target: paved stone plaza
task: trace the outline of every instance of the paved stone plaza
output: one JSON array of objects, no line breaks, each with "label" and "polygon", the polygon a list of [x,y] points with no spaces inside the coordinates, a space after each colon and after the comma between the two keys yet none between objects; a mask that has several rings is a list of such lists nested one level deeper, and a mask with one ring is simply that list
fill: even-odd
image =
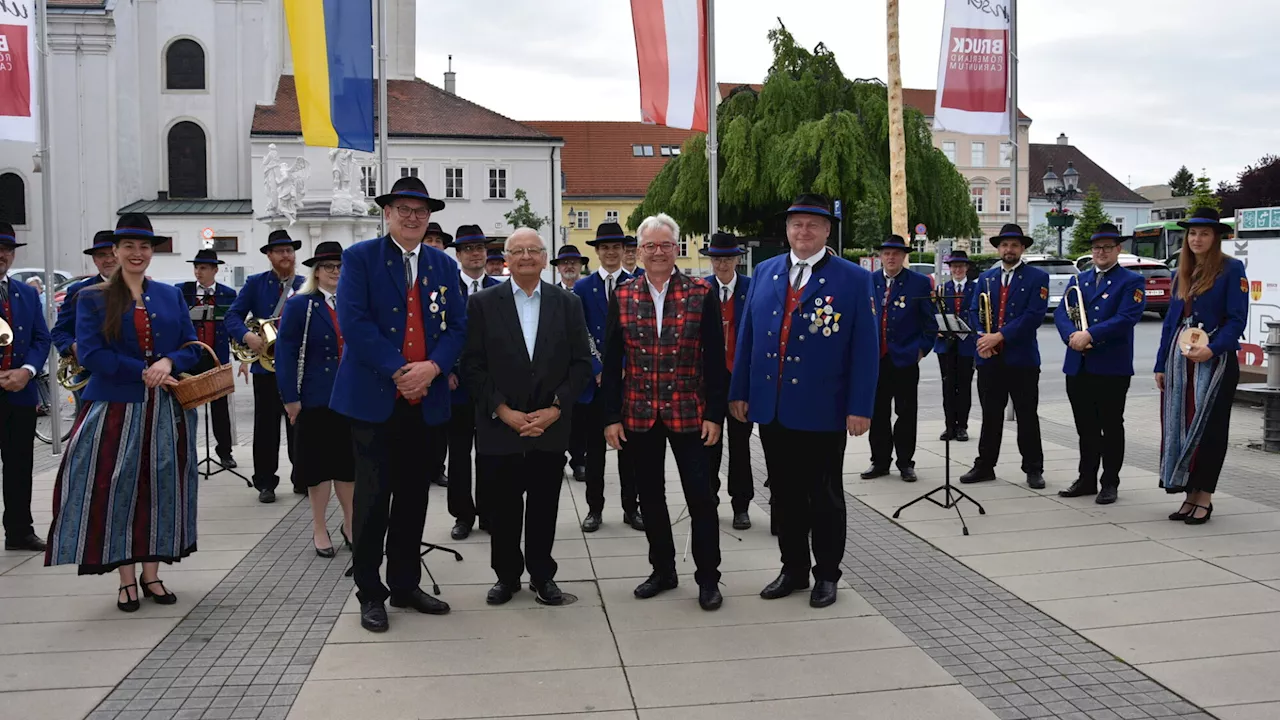
[{"label": "paved stone plaza", "polygon": [[[845,582],[837,605],[813,611],[805,593],[770,603],[755,596],[779,569],[776,544],[768,532],[767,490],[760,488],[751,531],[730,532],[728,502],[721,505],[725,607],[714,614],[697,609],[691,561],[680,563],[682,587],[651,601],[634,600],[630,591],[648,572],[644,535],[622,525],[613,485],[602,531],[585,537],[577,525],[584,510],[583,485],[566,481],[556,545],[561,586],[579,600],[562,608],[538,607],[527,590],[505,607],[489,608],[483,597],[492,580],[485,533],[451,544],[443,489],[433,488],[425,540],[446,543],[463,553],[463,563],[433,552],[428,562],[454,613],[436,618],[391,610],[392,631],[378,636],[361,630],[344,551],[330,561],[311,552],[309,508],[286,490],[276,505],[261,505],[240,480],[223,473],[201,484],[200,552],[161,573],[181,601],[173,607],[145,603],[133,616],[113,608],[115,577],[76,577],[73,568],[46,569],[32,554],[0,553],[0,716],[19,718],[578,718],[594,720],[716,718],[1207,718],[1250,720],[1280,717],[1280,515],[1272,489],[1280,479],[1280,461],[1242,446],[1261,432],[1258,412],[1239,406],[1233,418],[1233,444],[1211,524],[1194,528],[1164,520],[1174,502],[1154,485],[1155,429],[1133,420],[1120,502],[1110,507],[1055,496],[1075,475],[1074,437],[1065,403],[1042,405],[1049,489],[1034,492],[1021,484],[1009,426],[1000,482],[965,487],[987,508],[985,517],[963,506],[971,535],[964,538],[954,512],[917,504],[896,523],[888,517],[900,504],[940,482],[944,463],[937,411],[924,411],[917,460],[922,482],[907,486],[896,477],[859,480],[868,458],[865,438],[850,441],[845,470],[850,522]],[[54,469],[50,466],[36,478],[36,524],[47,523]],[[953,476],[967,468],[977,445],[953,443]],[[1130,419],[1146,417],[1155,406],[1140,394],[1131,401]],[[669,461],[672,515],[682,506]],[[765,478],[756,445],[757,484]],[[688,523],[676,526],[679,548]]]}]

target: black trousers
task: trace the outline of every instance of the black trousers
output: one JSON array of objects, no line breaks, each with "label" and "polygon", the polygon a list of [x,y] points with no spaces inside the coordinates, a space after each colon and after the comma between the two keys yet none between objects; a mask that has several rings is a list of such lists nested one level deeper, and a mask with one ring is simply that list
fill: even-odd
[{"label": "black trousers", "polygon": [[733,511],[737,513],[747,512],[754,497],[754,487],[750,456],[750,442],[753,424],[740,422],[727,414],[720,439],[715,446],[710,448],[710,462],[709,473],[712,484],[713,494],[718,497],[720,486],[720,471],[722,464],[724,446],[728,446],[729,461],[728,466],[728,490],[731,500]]},{"label": "black trousers", "polygon": [[1201,491],[1211,493],[1215,491],[1227,452],[1231,411],[1240,373],[1238,359],[1233,351],[1226,355],[1226,366],[1218,394],[1209,411],[1208,423],[1191,462],[1186,490],[1190,492]]},{"label": "black trousers", "polygon": [[229,398],[225,397],[212,401],[209,405],[209,410],[211,417],[213,432],[216,444],[215,449],[216,453],[220,458],[230,456],[234,442],[232,437],[229,407]]},{"label": "black trousers", "polygon": [[484,472],[478,458],[476,462],[475,495],[473,500],[472,489],[472,452],[475,436],[475,409],[471,402],[452,405],[450,418],[447,428],[447,448],[449,485],[447,489],[448,512],[456,521],[471,524],[479,517],[487,520],[486,483],[481,482],[481,477],[492,477]]},{"label": "black trousers", "polygon": [[[582,413],[587,475],[585,494],[589,512],[600,513],[604,506],[604,479],[606,448],[604,436],[604,406],[602,394],[598,391],[589,405],[579,404],[575,412],[586,411]],[[621,506],[625,513],[632,514],[639,508],[636,468],[630,459],[629,448],[625,447],[617,455],[621,489]]]},{"label": "black trousers", "polygon": [[587,418],[590,413],[590,404],[576,403],[571,420],[570,439],[567,457],[570,468],[587,468]]},{"label": "black trousers", "polygon": [[6,537],[15,540],[24,539],[34,533],[31,510],[33,465],[36,418],[36,407],[11,404],[9,392],[0,390],[0,462],[2,466],[3,502],[3,526]]},{"label": "black trousers", "polygon": [[972,384],[974,373],[974,358],[962,356],[958,353],[939,353],[938,357],[943,386],[944,414],[948,431],[968,430],[968,421],[972,403]]},{"label": "black trousers", "polygon": [[1088,486],[1096,487],[1098,483],[1098,470],[1102,468],[1101,487],[1118,487],[1120,483],[1119,473],[1125,456],[1124,412],[1131,376],[1094,375],[1082,370],[1076,375],[1066,375],[1066,390],[1071,405],[1079,441],[1080,456],[1078,478]]},{"label": "black trousers", "polygon": [[[895,451],[898,457],[897,466],[901,469],[913,467],[917,435],[919,363],[904,367],[895,366],[888,354],[880,360],[875,402],[869,437],[873,466],[888,467]],[[893,408],[897,411],[898,417],[895,423],[892,418]]]},{"label": "black trousers", "polygon": [[[293,426],[288,423],[274,372],[261,374],[251,374],[253,386],[254,400],[253,455],[254,466],[253,483],[255,488],[273,490],[280,484],[277,472],[279,461],[280,427],[283,419],[286,431],[287,452],[292,464],[294,440]],[[296,472],[290,478],[297,487]]]},{"label": "black trousers", "polygon": [[1038,367],[1008,367],[998,354],[996,360],[979,366],[977,370],[979,395],[983,414],[979,451],[975,467],[994,468],[999,458],[1003,431],[1005,408],[1011,399],[1016,414],[1017,430],[1017,442],[1022,459],[1021,469],[1025,473],[1043,473],[1044,461],[1038,413],[1038,382],[1040,371]]},{"label": "black trousers", "polygon": [[[558,566],[552,556],[560,493],[562,484],[563,452],[532,451],[522,454],[498,455],[479,455],[476,462],[486,478],[493,478],[487,497],[491,540],[491,565],[498,580],[518,585],[526,567],[531,581],[538,583],[554,579]],[[523,525],[524,553],[520,550]]]},{"label": "black trousers", "polygon": [[654,572],[674,576],[676,572],[674,543],[669,512],[666,500],[664,466],[668,441],[676,461],[691,524],[693,557],[695,562],[695,580],[699,586],[718,583],[720,577],[719,566],[721,561],[716,503],[710,480],[708,450],[698,432],[674,433],[659,418],[649,430],[641,432],[626,432],[628,462],[634,462],[639,489],[639,503],[645,519],[645,531],[649,545],[649,560]]},{"label": "black trousers", "polygon": [[[836,581],[841,577],[840,564],[844,555],[846,539],[846,508],[842,480],[844,453],[847,441],[846,432],[813,432],[790,430],[776,421],[760,428],[772,496],[772,514],[777,526],[783,571],[793,578],[805,578],[812,571],[814,579]],[[812,540],[812,566],[810,562],[810,536]]]},{"label": "black trousers", "polygon": [[[447,442],[445,426],[426,426],[420,408],[401,398],[396,400],[391,416],[383,423],[352,422],[355,481],[353,508],[353,575],[361,601],[384,601],[390,594],[408,592],[418,588],[421,577],[419,556],[433,468],[428,459],[438,457],[440,446]],[[387,560],[387,585],[383,585],[379,575],[384,547]]]}]

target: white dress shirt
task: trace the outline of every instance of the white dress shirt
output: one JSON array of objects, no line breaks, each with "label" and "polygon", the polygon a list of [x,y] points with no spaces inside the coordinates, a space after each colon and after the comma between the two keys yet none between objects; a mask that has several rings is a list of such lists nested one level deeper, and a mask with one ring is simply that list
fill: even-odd
[{"label": "white dress shirt", "polygon": [[479,290],[484,288],[484,281],[486,276],[483,274],[478,278],[472,278],[460,269],[459,275],[460,279],[469,295]]},{"label": "white dress shirt", "polygon": [[527,294],[517,283],[512,282],[512,293],[525,345],[529,359],[533,360],[540,316],[541,292],[541,282],[535,289],[532,295]]},{"label": "white dress shirt", "polygon": [[616,290],[622,279],[621,275],[624,271],[621,267],[611,273],[602,267],[597,269],[597,272],[605,283],[606,290],[609,288],[609,279],[613,277],[613,289]]},{"label": "white dress shirt", "polygon": [[1001,269],[1002,271],[1002,276],[1001,281],[1002,285],[1010,285],[1013,275],[1021,266],[1024,263],[1020,260],[1011,268],[1005,268],[1002,263]]},{"label": "white dress shirt", "polygon": [[398,244],[395,245],[401,252],[401,273],[404,273],[403,267],[405,255],[409,256],[410,264],[410,270],[408,280],[410,284],[416,283],[417,279],[418,269],[419,250],[421,246],[417,246],[406,254]]},{"label": "white dress shirt", "polygon": [[657,330],[660,336],[662,331],[665,297],[668,288],[672,277],[674,277],[674,272],[667,280],[660,289],[652,283],[650,273],[645,273],[644,278],[655,307]]},{"label": "white dress shirt", "polygon": [[323,296],[325,303],[331,308],[336,310],[336,293],[332,293],[321,288],[319,289]]},{"label": "white dress shirt", "polygon": [[[788,280],[790,286],[794,286],[798,275],[803,271],[803,277],[800,281],[800,287],[803,288],[807,283],[812,274],[814,265],[821,260],[826,252],[825,246],[812,255],[806,258],[799,257],[793,249],[790,253],[791,267]],[[802,268],[797,265],[801,262],[807,262],[806,266]]]},{"label": "white dress shirt", "polygon": [[728,300],[731,302],[735,291],[738,274],[735,272],[729,283],[724,283],[719,280],[718,275],[716,278],[718,289],[717,294],[722,306],[726,301],[726,294],[725,290],[727,289]]}]

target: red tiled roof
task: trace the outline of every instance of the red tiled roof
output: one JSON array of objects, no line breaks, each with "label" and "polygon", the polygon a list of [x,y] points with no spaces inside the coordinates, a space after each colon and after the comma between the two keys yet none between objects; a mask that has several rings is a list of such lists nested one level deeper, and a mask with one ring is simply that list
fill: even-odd
[{"label": "red tiled roof", "polygon": [[1070,162],[1080,175],[1082,191],[1096,184],[1103,201],[1148,204],[1152,202],[1137,193],[1113,176],[1073,145],[1031,143],[1029,148],[1028,173],[1031,180],[1029,196],[1035,198],[1045,197],[1041,180],[1051,164],[1060,178]]},{"label": "red tiled roof", "polygon": [[[932,117],[936,108],[936,90],[930,89],[918,89],[904,88],[903,93],[904,105],[915,108],[921,112],[927,117]],[[762,84],[746,84],[718,83],[721,99],[727,99],[732,92],[741,88],[746,88],[758,93],[762,90]],[[1031,119],[1019,110],[1020,119],[1025,120]]]},{"label": "red tiled roof", "polygon": [[[399,137],[465,137],[546,141],[554,139],[533,128],[515,121],[443,90],[419,79],[413,80],[388,80],[389,135]],[[255,107],[252,134],[301,135],[301,125],[293,75],[281,75],[274,104],[267,106],[259,105]]]},{"label": "red tiled roof", "polygon": [[[661,145],[681,146],[695,132],[636,122],[545,121],[527,121],[523,124],[565,140],[562,152],[562,169],[565,176],[565,196],[644,197],[650,183],[670,158],[661,156]],[[632,145],[648,145],[653,147],[653,156],[635,158]]]}]

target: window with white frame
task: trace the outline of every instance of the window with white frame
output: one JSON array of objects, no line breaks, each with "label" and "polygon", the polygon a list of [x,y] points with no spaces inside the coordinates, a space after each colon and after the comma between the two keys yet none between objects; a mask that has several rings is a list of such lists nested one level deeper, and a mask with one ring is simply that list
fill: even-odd
[{"label": "window with white frame", "polygon": [[953,141],[944,141],[942,144],[942,149],[945,155],[954,165],[956,161],[957,144]]},{"label": "window with white frame", "polygon": [[644,154],[643,146],[638,144],[633,144],[632,148],[634,157],[642,157]]},{"label": "window with white frame", "polygon": [[662,145],[660,149],[660,154],[665,157],[671,155],[671,147],[668,145]]},{"label": "window with white frame", "polygon": [[507,184],[507,169],[502,167],[490,167],[488,170],[488,199],[508,199]]},{"label": "window with white frame", "polygon": [[971,142],[971,166],[976,167],[986,167],[985,142]]},{"label": "window with white frame", "polygon": [[464,167],[444,167],[444,186],[446,199],[464,199],[466,195],[465,192],[465,178]]},{"label": "window with white frame", "polygon": [[678,242],[678,257],[689,257],[688,239],[684,237],[681,237]]},{"label": "window with white frame", "polygon": [[1003,186],[999,188],[999,212],[1007,214],[1011,212],[1012,208],[1012,200],[1011,187],[1007,186]]},{"label": "window with white frame", "polygon": [[971,186],[970,196],[971,194],[971,202],[976,212],[981,213],[985,213],[985,186]]},{"label": "window with white frame", "polygon": [[1125,218],[1121,216],[1114,217],[1114,223],[1118,230],[1119,230],[1120,234],[1124,234],[1124,228]]},{"label": "window with white frame", "polygon": [[412,177],[416,178],[420,177],[419,168],[415,166],[402,166],[400,169],[400,178]]},{"label": "window with white frame", "polygon": [[1010,164],[1012,152],[1012,143],[1008,142],[1002,142],[1000,145],[1000,166],[1006,166]]},{"label": "window with white frame", "polygon": [[365,197],[372,198],[378,196],[378,168],[374,165],[362,165],[360,168],[360,188]]},{"label": "window with white frame", "polygon": [[576,211],[576,221],[575,228],[579,230],[590,230],[590,212],[586,210],[582,210],[580,211]]},{"label": "window with white frame", "polygon": [[606,210],[605,217],[605,222],[610,222],[615,223],[619,222],[619,211],[615,210]]}]

